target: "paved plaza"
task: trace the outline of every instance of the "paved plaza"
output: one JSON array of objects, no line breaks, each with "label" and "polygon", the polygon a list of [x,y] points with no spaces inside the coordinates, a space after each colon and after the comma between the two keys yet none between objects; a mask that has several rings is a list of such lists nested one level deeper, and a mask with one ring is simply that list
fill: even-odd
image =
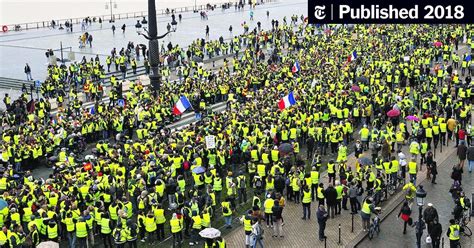
[{"label": "paved plaza", "polygon": [[[104,64],[106,57],[115,46],[119,50],[131,41],[135,44],[144,44],[148,45],[148,41],[142,36],[138,35],[134,26],[138,18],[132,18],[116,21],[115,25],[117,29],[113,36],[110,23],[103,23],[101,28],[99,23],[94,23],[85,31],[93,36],[93,47],[79,48],[78,38],[82,33],[80,25],[74,25],[74,33],[68,33],[64,30],[52,30],[47,28],[17,32],[0,33],[0,77],[20,79],[26,79],[23,69],[25,63],[30,63],[33,79],[45,80],[47,61],[45,55],[46,49],[59,49],[61,41],[64,48],[71,47],[77,61],[84,57],[89,58],[98,55]],[[183,17],[182,22],[178,24],[176,32],[164,38],[161,42],[178,44],[182,47],[188,46],[193,40],[204,37],[206,25],[210,27],[209,40],[217,40],[221,36],[226,39],[230,38],[229,26],[232,25],[233,29],[232,35],[237,35],[243,32],[242,24],[244,20],[248,23],[251,30],[257,26],[257,22],[261,21],[262,29],[269,29],[272,19],[282,20],[285,15],[290,22],[289,17],[294,14],[301,15],[307,15],[306,1],[295,1],[283,0],[278,2],[273,2],[258,6],[254,10],[254,20],[250,21],[249,14],[250,10],[247,5],[244,11],[237,11],[232,8],[223,11],[219,9],[209,12],[209,20],[201,20],[199,14],[190,12],[182,13]],[[158,18],[158,34],[166,33],[166,25],[171,22],[171,16],[160,16]],[[127,27],[124,35],[120,28],[125,23]],[[64,49],[64,57],[67,58],[68,49]],[[271,13],[268,19],[266,15],[267,10]],[[56,50],[55,55],[59,57],[60,52]]]}]

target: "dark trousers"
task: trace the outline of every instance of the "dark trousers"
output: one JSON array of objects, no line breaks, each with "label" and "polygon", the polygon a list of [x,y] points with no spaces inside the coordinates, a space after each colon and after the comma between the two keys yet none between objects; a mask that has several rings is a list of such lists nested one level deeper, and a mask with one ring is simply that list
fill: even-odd
[{"label": "dark trousers", "polygon": [[239,203],[243,203],[247,202],[247,193],[245,188],[241,189],[239,187],[238,191]]},{"label": "dark trousers", "polygon": [[129,248],[137,248],[137,240],[130,240],[132,241],[127,241]]},{"label": "dark trousers", "polygon": [[293,191],[294,199],[295,203],[299,204],[300,200],[300,191]]},{"label": "dark trousers", "polygon": [[307,219],[305,218],[310,219],[311,213],[311,207],[310,209],[311,203],[302,203],[303,207],[303,218],[305,219]]},{"label": "dark trousers", "polygon": [[351,199],[350,197],[350,201],[351,211],[353,213],[357,213],[359,209],[360,205],[360,204],[357,199],[356,197],[352,197]]},{"label": "dark trousers", "polygon": [[85,238],[77,238],[77,247],[82,248],[87,248],[87,237],[83,237]]},{"label": "dark trousers", "polygon": [[311,188],[312,201],[314,201],[316,193],[317,193],[317,189],[318,185],[317,184],[313,184],[312,183]]},{"label": "dark trousers", "polygon": [[319,227],[319,239],[322,240],[323,240],[325,235],[324,234],[326,226],[326,222],[324,221],[322,222],[318,221]]},{"label": "dark trousers", "polygon": [[[102,235],[103,243],[105,248],[110,247],[112,247],[111,236],[110,234],[100,234]],[[108,243],[108,247],[107,245]]]},{"label": "dark trousers", "polygon": [[328,216],[332,218],[334,218],[335,213],[336,205],[329,205],[328,203],[327,208]]},{"label": "dark trousers", "polygon": [[432,247],[435,248],[439,248],[440,246],[440,237],[431,237],[432,239]]},{"label": "dark trousers", "polygon": [[165,239],[164,223],[162,224],[157,224],[157,230],[158,240],[161,241],[161,240]]},{"label": "dark trousers", "polygon": [[450,248],[458,248],[460,245],[459,240],[450,240]]},{"label": "dark trousers", "polygon": [[176,243],[181,243],[182,239],[182,232],[176,232],[178,233],[173,233],[173,247],[175,247]]},{"label": "dark trousers", "polygon": [[337,199],[336,201],[335,210],[335,214],[337,215],[341,213],[341,209],[342,209],[341,203],[342,199]]},{"label": "dark trousers", "polygon": [[267,226],[273,226],[273,221],[272,214],[269,213],[265,213],[265,217]]}]

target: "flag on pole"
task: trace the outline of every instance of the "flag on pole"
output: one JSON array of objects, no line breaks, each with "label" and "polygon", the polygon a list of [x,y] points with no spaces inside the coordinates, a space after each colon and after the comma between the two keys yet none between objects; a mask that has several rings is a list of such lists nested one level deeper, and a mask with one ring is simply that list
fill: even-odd
[{"label": "flag on pole", "polygon": [[294,66],[293,64],[292,71],[293,73],[297,73],[297,72],[301,71],[301,69],[298,61],[295,61]]},{"label": "flag on pole", "polygon": [[466,56],[465,61],[468,62],[472,60],[472,56],[471,55],[467,55],[469,56]]},{"label": "flag on pole", "polygon": [[296,101],[294,97],[293,92],[290,92],[290,94],[284,97],[278,102],[278,106],[280,110],[282,110],[296,104]]},{"label": "flag on pole", "polygon": [[354,50],[348,58],[348,62],[350,62],[356,60],[358,56],[357,57],[357,52],[355,51]]},{"label": "flag on pole", "polygon": [[92,106],[89,111],[89,114],[93,115],[97,112],[95,112],[95,108],[96,107]]},{"label": "flag on pole", "polygon": [[189,101],[185,96],[181,96],[174,106],[173,109],[173,114],[176,115],[180,115],[186,111],[191,105]]}]

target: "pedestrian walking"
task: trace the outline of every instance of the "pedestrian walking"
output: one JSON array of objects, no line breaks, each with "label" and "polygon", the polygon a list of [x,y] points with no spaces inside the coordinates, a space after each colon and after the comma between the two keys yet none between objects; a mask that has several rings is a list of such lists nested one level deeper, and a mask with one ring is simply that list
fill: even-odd
[{"label": "pedestrian walking", "polygon": [[319,205],[317,212],[317,217],[319,228],[319,240],[322,241],[326,238],[325,233],[326,223],[328,219],[328,213],[326,210],[324,205]]},{"label": "pedestrian walking", "polygon": [[123,24],[121,28],[124,35],[126,28],[126,24]]},{"label": "pedestrian walking", "polygon": [[250,246],[252,242],[252,238],[253,222],[254,218],[252,216],[252,210],[248,210],[246,214],[247,215],[241,216],[243,217],[239,220],[242,222],[244,229],[245,239],[245,243],[246,247],[248,247]]},{"label": "pedestrian walking", "polygon": [[370,226],[371,215],[373,212],[375,207],[373,204],[373,199],[371,198],[369,198],[365,200],[362,206],[361,213],[361,217],[363,230],[364,232],[368,230]]},{"label": "pedestrian walking", "polygon": [[28,82],[29,80],[33,80],[33,79],[31,75],[31,69],[28,63],[27,62],[24,68],[24,73],[26,74]]},{"label": "pedestrian walking", "polygon": [[403,221],[403,226],[404,224],[403,230],[403,234],[407,234],[406,233],[407,226],[412,224],[411,214],[411,209],[408,203],[408,201],[405,201],[398,215],[398,218],[401,218]]},{"label": "pedestrian walking", "polygon": [[450,219],[450,225],[448,229],[446,234],[448,237],[450,241],[450,247],[453,248],[458,248],[460,245],[460,234],[463,230],[463,228],[458,225],[455,220],[456,219]]},{"label": "pedestrian walking", "polygon": [[415,231],[416,237],[417,248],[421,248],[421,239],[423,235],[424,229],[426,229],[426,225],[422,218],[421,220],[417,220],[414,224]]},{"label": "pedestrian walking", "polygon": [[337,191],[336,190],[333,186],[332,183],[329,183],[327,188],[326,188],[324,192],[324,196],[326,200],[328,215],[331,217],[329,218],[334,218],[334,217],[336,213],[337,195]]},{"label": "pedestrian walking", "polygon": [[303,197],[302,201],[303,211],[303,215],[302,219],[305,220],[307,219],[310,220],[311,214],[311,190],[310,190],[308,185],[304,185],[303,190]]},{"label": "pedestrian walking", "polygon": [[282,215],[283,209],[279,204],[279,200],[274,200],[274,206],[272,207],[273,227],[273,236],[271,237],[278,237],[282,238],[284,237],[282,227]]},{"label": "pedestrian walking", "polygon": [[467,148],[465,144],[465,141],[460,141],[458,146],[457,149],[457,153],[459,160],[459,165],[463,168],[465,160],[466,160],[467,156]]},{"label": "pedestrian walking", "polygon": [[436,179],[438,172],[437,167],[437,163],[438,162],[434,161],[433,162],[431,165],[431,183],[434,184],[438,184],[436,183]]},{"label": "pedestrian walking", "polygon": [[[362,187],[358,187],[356,182],[354,181],[353,181],[349,184],[351,184],[349,188],[349,192],[348,192],[351,210],[351,214],[357,214],[360,209],[360,203],[358,199],[359,191],[363,190],[362,189]],[[361,194],[363,193],[361,192],[360,192]]]},{"label": "pedestrian walking", "polygon": [[428,204],[423,213],[423,217],[427,226],[427,230],[429,234],[430,232],[435,220],[439,220],[438,212],[437,212],[436,208],[434,208],[432,203],[428,203]]},{"label": "pedestrian walking", "polygon": [[113,35],[115,35],[115,31],[116,29],[115,25],[112,25],[111,30],[112,28]]},{"label": "pedestrian walking", "polygon": [[471,143],[469,147],[467,149],[467,155],[468,165],[468,169],[469,173],[471,173],[474,165],[474,144]]},{"label": "pedestrian walking", "polygon": [[432,247],[435,248],[439,248],[440,246],[441,237],[442,233],[442,226],[438,221],[436,218],[433,222],[431,229],[431,231],[429,231],[429,234],[431,238],[432,242]]},{"label": "pedestrian walking", "polygon": [[252,248],[256,248],[258,243],[261,248],[264,248],[263,241],[263,235],[264,231],[261,225],[259,220],[254,218],[252,221],[253,225],[252,226],[252,233],[251,235],[252,239],[250,247]]}]

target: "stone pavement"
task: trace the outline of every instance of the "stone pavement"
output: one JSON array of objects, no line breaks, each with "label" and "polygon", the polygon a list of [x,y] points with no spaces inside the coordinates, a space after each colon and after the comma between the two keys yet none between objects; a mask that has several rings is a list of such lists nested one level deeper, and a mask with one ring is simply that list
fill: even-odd
[{"label": "stone pavement", "polygon": [[[458,161],[456,154],[452,153],[440,166],[438,170],[439,174],[437,178],[437,184],[431,184],[431,182],[426,181],[422,183],[427,193],[427,197],[425,199],[425,203],[432,203],[437,210],[439,215],[440,221],[443,227],[444,247],[449,247],[449,240],[446,235],[447,228],[449,227],[449,221],[452,217],[451,213],[454,207],[454,203],[449,193],[449,190],[453,182],[450,176],[453,164]],[[402,235],[403,226],[402,221],[397,218],[399,210],[402,206],[398,206],[381,224],[381,231],[379,237],[375,236],[371,241],[367,237],[358,247],[364,248],[377,247],[393,248],[404,247],[416,247],[415,228],[407,228],[407,234]],[[462,185],[466,193],[470,198],[474,188],[473,174],[468,173],[466,169],[463,175]],[[473,239],[468,237],[462,237],[462,247],[474,247]],[[418,220],[418,210],[416,206],[412,206],[412,216],[413,220]],[[422,239],[422,247],[432,247],[424,243],[427,233],[425,229]],[[469,225],[470,229],[474,229],[472,221]]]},{"label": "stone pavement", "polygon": [[[283,216],[285,223],[283,230],[285,236],[283,239],[275,238],[271,238],[272,230],[265,227],[265,235],[264,246],[269,247],[324,247],[324,242],[319,241],[318,236],[318,227],[316,217],[317,206],[315,202],[311,203],[312,220],[302,220],[302,205],[287,201],[287,204],[283,212]],[[361,227],[361,219],[359,214],[353,215],[354,230],[352,233],[352,216],[348,211],[342,210],[342,214],[334,218],[328,220],[326,229],[327,243],[327,247],[353,247],[352,242],[358,238],[363,234]],[[245,243],[243,226],[240,226],[224,237],[227,241],[230,247],[245,247]],[[443,146],[443,153],[438,153],[436,159],[439,164],[447,159],[449,155],[455,154],[455,149]],[[402,191],[393,196],[382,204],[382,208],[390,205],[397,204],[397,198],[402,195]],[[355,161],[355,157],[352,153],[348,158],[347,165],[354,169]],[[322,173],[320,181],[327,186],[328,182],[327,172]],[[418,177],[419,181],[423,180],[426,174],[426,166],[419,172]],[[339,244],[339,225],[341,225],[341,241]],[[406,155],[409,155],[406,145],[403,150]]]},{"label": "stone pavement", "polygon": [[[143,37],[137,34],[134,25],[137,21],[133,19],[118,20],[115,24],[117,30],[113,36],[110,23],[103,23],[102,28],[96,22],[86,30],[94,37],[92,48],[78,49],[78,38],[82,33],[79,25],[75,25],[74,33],[68,33],[64,30],[53,30],[45,29],[3,33],[0,36],[0,77],[23,79],[27,76],[23,72],[24,63],[30,63],[33,79],[45,80],[47,62],[44,52],[48,49],[59,49],[61,40],[63,47],[72,47],[76,60],[80,60],[82,56],[93,57],[97,54],[101,57],[103,63],[113,47],[119,49],[125,47],[129,41],[139,44],[143,43],[148,45],[148,41]],[[225,11],[217,10],[209,13],[209,19],[204,21],[200,19],[199,13],[183,13],[183,20],[178,25],[176,32],[164,38],[162,42],[168,43],[170,41],[174,44],[178,44],[182,47],[186,47],[195,39],[204,37],[206,24],[210,27],[210,39],[215,40],[222,36],[226,39],[230,38],[229,25],[233,25],[233,35],[243,33],[242,22],[246,21],[251,29],[257,26],[257,22],[260,21],[263,29],[268,29],[271,25],[271,19],[282,19],[285,15],[290,22],[289,16],[294,14],[301,15],[307,15],[307,1],[297,1],[283,0],[275,3],[268,3],[258,6],[254,10],[254,20],[250,22],[248,6],[244,11],[236,11],[232,8]],[[158,16],[158,34],[164,33],[166,26],[171,20],[171,16]],[[128,27],[123,35],[120,28],[124,23]],[[267,9],[270,13],[270,18],[265,17]],[[68,49],[63,55],[67,58]],[[58,58],[60,53],[56,51],[55,54]]]}]

